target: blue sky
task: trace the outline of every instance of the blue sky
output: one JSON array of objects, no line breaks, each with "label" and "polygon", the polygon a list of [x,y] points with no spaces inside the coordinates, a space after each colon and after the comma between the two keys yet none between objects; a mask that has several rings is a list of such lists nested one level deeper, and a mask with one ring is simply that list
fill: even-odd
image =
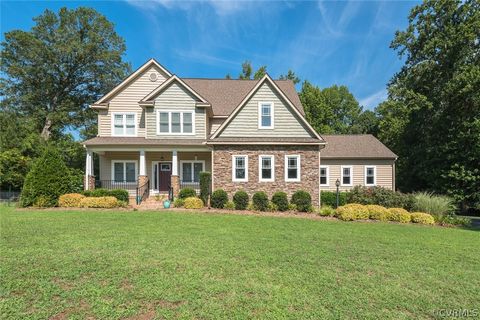
[{"label": "blue sky", "polygon": [[238,75],[242,61],[250,60],[255,68],[265,64],[271,76],[276,77],[290,69],[294,70],[301,79],[306,79],[324,88],[335,84],[348,86],[357,99],[369,110],[386,98],[386,85],[394,73],[400,69],[402,62],[389,46],[396,30],[406,29],[408,13],[417,2],[392,2],[354,1],[334,2],[312,1],[217,1],[193,2],[164,0],[148,1],[130,1],[48,2],[34,1],[0,2],[2,41],[4,32],[15,29],[29,30],[33,23],[32,18],[40,14],[47,8],[56,10],[65,5],[72,8],[80,6],[94,7],[115,24],[116,31],[126,40],[127,50],[125,58],[135,69],[153,56],[172,72],[182,77],[203,77],[222,78],[229,72],[233,77]]}]

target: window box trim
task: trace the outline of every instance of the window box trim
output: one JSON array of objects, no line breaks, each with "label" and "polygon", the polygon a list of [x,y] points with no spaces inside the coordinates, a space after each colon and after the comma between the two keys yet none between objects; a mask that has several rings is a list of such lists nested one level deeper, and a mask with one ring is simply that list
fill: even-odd
[{"label": "window box trim", "polygon": [[[353,186],[353,166],[349,165],[347,166],[341,166],[341,186]],[[343,169],[345,168],[349,168],[350,170],[350,182],[349,184],[345,184],[343,183],[344,173]]]},{"label": "window box trim", "polygon": [[[138,128],[137,117],[137,113],[133,112],[112,112],[111,115],[111,136],[122,137],[134,137],[138,136]],[[134,134],[126,134],[126,116],[128,115],[134,115],[134,123],[135,127],[134,128]],[[123,134],[115,134],[115,116],[117,115],[122,115],[123,130]]]},{"label": "window box trim", "polygon": [[[376,166],[371,165],[368,165],[364,166],[364,180],[365,186],[376,186],[377,178],[376,180],[377,173]],[[368,184],[367,181],[367,171],[369,168],[373,168],[373,184]]]},{"label": "window box trim", "polygon": [[[300,155],[285,155],[284,169],[285,179],[286,182],[300,182],[301,180],[301,159]],[[297,178],[288,178],[288,158],[293,158],[293,157],[297,158]]]},{"label": "window box trim", "polygon": [[[157,109],[156,112],[156,135],[164,136],[165,135],[195,135],[195,110],[187,110]],[[183,117],[184,113],[188,113],[192,114],[192,133],[184,133],[184,128]],[[168,113],[168,124],[169,132],[160,132],[160,113]],[[172,113],[180,113],[180,132],[172,132]]]},{"label": "window box trim", "polygon": [[200,163],[202,164],[202,168],[201,172],[205,171],[205,160],[180,160],[180,168],[179,172],[180,176],[180,181],[183,182],[184,182],[183,177],[183,164],[186,163],[190,163],[191,165],[191,180],[193,180],[185,183],[195,183],[194,180],[194,164],[196,163]]},{"label": "window box trim", "polygon": [[329,166],[327,165],[321,165],[319,170],[324,169],[326,170],[326,184],[322,184],[321,181],[321,171],[320,174],[320,186],[328,187],[329,185],[330,178],[329,171]]},{"label": "window box trim", "polygon": [[[248,182],[248,155],[232,155],[232,181],[235,182]],[[243,179],[237,179],[236,176],[236,158],[240,158],[238,157],[244,157],[245,159],[245,178]]]},{"label": "window box trim", "polygon": [[[111,160],[111,180],[115,183],[137,184],[138,176],[138,161],[136,160]],[[126,163],[134,163],[135,165],[135,181],[131,181],[127,182],[126,179]],[[122,181],[116,181],[115,178],[115,164],[118,163],[122,163],[123,165],[123,171],[124,169],[123,176],[124,180]]]},{"label": "window box trim", "polygon": [[[259,155],[258,160],[259,158],[259,182],[274,182],[275,180],[275,159],[274,155]],[[268,179],[262,178],[262,160],[265,158],[269,158],[271,161],[271,178],[266,178]]]},{"label": "window box trim", "polygon": [[[274,129],[274,103],[269,101],[260,101],[262,102],[258,102],[258,129]],[[266,104],[270,105],[270,112],[271,122],[270,126],[263,126],[262,123],[262,105],[268,105]]]}]

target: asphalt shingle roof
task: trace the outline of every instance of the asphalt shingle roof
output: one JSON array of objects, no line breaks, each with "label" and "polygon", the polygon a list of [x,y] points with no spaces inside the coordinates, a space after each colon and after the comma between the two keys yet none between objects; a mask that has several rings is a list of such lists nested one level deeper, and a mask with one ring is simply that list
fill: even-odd
[{"label": "asphalt shingle roof", "polygon": [[367,158],[396,159],[397,155],[394,153],[375,137],[369,134],[363,135],[321,135],[327,143],[326,147],[321,152],[321,158]]}]

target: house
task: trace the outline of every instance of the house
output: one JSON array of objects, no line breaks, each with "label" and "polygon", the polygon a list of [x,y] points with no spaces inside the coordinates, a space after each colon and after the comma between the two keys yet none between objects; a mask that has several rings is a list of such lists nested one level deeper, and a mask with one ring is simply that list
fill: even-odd
[{"label": "house", "polygon": [[[175,195],[184,187],[199,188],[199,173],[203,171],[212,172],[212,190],[222,188],[231,195],[241,188],[250,194],[262,190],[271,195],[277,191],[286,191],[289,195],[300,189],[310,192],[314,203],[319,204],[319,190],[335,190],[335,180],[340,179],[342,191],[356,185],[377,185],[394,189],[394,169],[397,156],[371,135],[319,135],[306,120],[303,108],[293,83],[288,80],[273,80],[268,74],[259,80],[241,80],[181,78],[171,73],[152,58],[90,107],[98,112],[98,136],[83,143],[87,151],[85,183],[86,190],[100,186],[108,188],[126,188],[133,195],[147,196],[172,191]],[[99,172],[93,172],[93,152],[99,156]]]}]

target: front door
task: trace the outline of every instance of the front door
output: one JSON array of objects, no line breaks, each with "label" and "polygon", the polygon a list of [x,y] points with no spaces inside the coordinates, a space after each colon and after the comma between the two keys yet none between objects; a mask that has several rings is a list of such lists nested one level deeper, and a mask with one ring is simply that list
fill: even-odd
[{"label": "front door", "polygon": [[159,171],[158,169],[159,175],[159,179],[158,177],[159,185],[159,191],[169,191],[169,189],[171,181],[172,167],[171,162],[161,162],[157,165],[159,166]]}]

